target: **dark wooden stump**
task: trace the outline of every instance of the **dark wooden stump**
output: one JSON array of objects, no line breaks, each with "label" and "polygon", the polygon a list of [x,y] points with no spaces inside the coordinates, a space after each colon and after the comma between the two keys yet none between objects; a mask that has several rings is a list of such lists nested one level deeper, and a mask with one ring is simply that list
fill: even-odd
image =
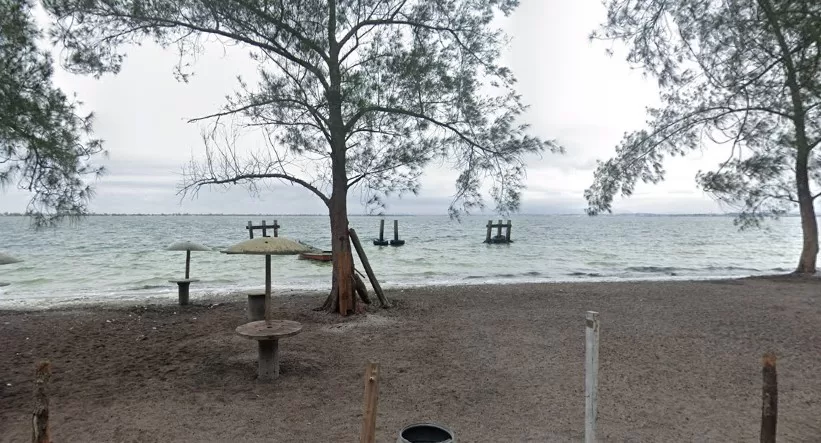
[{"label": "dark wooden stump", "polygon": [[49,400],[47,390],[51,375],[51,366],[49,362],[41,362],[38,366],[35,374],[34,391],[34,404],[32,422],[32,443],[51,443],[49,423]]},{"label": "dark wooden stump", "polygon": [[778,391],[777,384],[776,361],[776,356],[771,353],[766,353],[763,358],[763,371],[762,408],[762,417],[760,439],[760,443],[776,443],[776,438]]}]

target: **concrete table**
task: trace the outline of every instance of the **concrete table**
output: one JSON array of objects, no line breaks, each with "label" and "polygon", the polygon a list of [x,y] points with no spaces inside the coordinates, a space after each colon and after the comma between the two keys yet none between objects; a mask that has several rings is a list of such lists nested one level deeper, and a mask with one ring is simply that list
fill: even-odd
[{"label": "concrete table", "polygon": [[287,320],[264,320],[247,323],[236,328],[236,333],[241,336],[258,342],[258,379],[261,381],[269,381],[279,377],[279,348],[278,343],[279,339],[289,337],[297,334],[301,332],[302,326],[299,322]]},{"label": "concrete table", "polygon": [[182,279],[180,280],[169,280],[169,282],[178,284],[178,296],[180,305],[189,305],[189,287],[191,282],[198,282],[200,279]]}]

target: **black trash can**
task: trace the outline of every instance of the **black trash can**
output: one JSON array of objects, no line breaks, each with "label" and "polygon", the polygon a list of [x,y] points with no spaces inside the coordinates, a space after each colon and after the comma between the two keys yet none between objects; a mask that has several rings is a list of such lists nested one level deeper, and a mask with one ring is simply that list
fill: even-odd
[{"label": "black trash can", "polygon": [[405,427],[399,434],[397,441],[399,443],[455,443],[455,438],[453,432],[443,426],[431,423],[423,423],[421,424],[415,424]]}]

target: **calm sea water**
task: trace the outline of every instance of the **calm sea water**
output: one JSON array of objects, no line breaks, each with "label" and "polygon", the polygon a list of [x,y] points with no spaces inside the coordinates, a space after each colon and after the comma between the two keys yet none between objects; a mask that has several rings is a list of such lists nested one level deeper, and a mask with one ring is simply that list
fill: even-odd
[{"label": "calm sea water", "polygon": [[[388,217],[386,232],[395,217],[400,220],[400,237],[408,242],[402,247],[377,247],[369,240],[378,234],[379,217],[352,216],[350,221],[364,241],[366,252],[382,285],[389,288],[421,285],[645,279],[687,279],[752,275],[791,271],[800,251],[800,220],[792,217],[769,223],[768,229],[739,232],[728,217],[669,216],[639,216],[593,217],[581,216],[514,216],[511,245],[484,245],[486,217],[465,217],[460,223],[445,216]],[[82,301],[175,300],[176,286],[166,282],[184,275],[185,252],[165,252],[164,247],[177,240],[191,240],[215,248],[214,252],[192,252],[192,277],[202,281],[192,286],[192,297],[261,289],[264,283],[263,257],[220,254],[219,250],[247,238],[247,216],[95,216],[78,223],[44,231],[34,231],[23,217],[0,217],[0,250],[26,261],[0,267],[0,280],[12,285],[0,288],[0,307],[48,305]],[[292,256],[273,256],[273,287],[279,292],[329,289],[331,264],[299,260]],[[269,224],[275,217],[283,227],[280,235],[301,240],[324,250],[330,247],[328,218],[323,216],[269,216]]]}]

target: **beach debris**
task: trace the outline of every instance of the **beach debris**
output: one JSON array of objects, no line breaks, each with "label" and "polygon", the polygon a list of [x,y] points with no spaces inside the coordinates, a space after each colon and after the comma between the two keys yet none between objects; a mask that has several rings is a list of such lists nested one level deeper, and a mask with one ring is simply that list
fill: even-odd
[{"label": "beach debris", "polygon": [[[508,244],[513,242],[511,239],[511,233],[512,223],[509,219],[505,224],[501,218],[495,225],[492,220],[488,220],[486,227],[487,229],[486,238],[484,243],[493,244]],[[497,235],[492,236],[493,227],[497,229]],[[505,230],[505,235],[502,234],[503,227]]]}]

